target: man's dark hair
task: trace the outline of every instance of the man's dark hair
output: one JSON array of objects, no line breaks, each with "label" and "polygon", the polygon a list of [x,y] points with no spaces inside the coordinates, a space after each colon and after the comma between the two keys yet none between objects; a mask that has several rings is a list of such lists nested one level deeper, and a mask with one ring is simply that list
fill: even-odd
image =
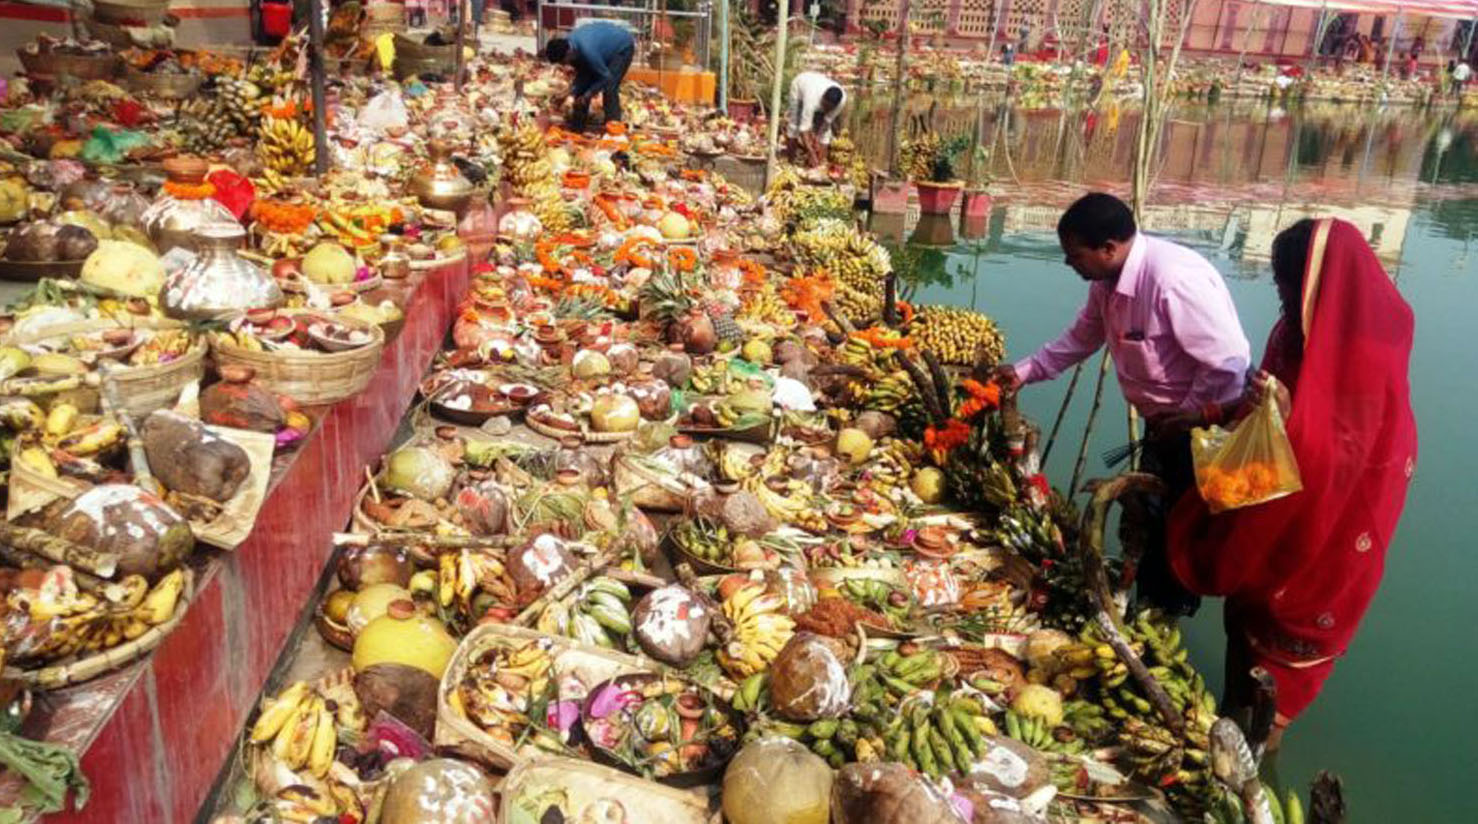
[{"label": "man's dark hair", "polygon": [[1123,242],[1132,239],[1138,230],[1131,208],[1118,198],[1105,193],[1090,193],[1077,200],[1062,214],[1057,225],[1057,231],[1060,238],[1069,239],[1091,248],[1101,248],[1111,241]]},{"label": "man's dark hair", "polygon": [[834,85],[826,89],[822,96],[821,101],[825,110],[829,111],[834,109],[841,104],[844,93],[840,86]]},{"label": "man's dark hair", "polygon": [[569,51],[569,43],[567,39],[562,37],[553,37],[546,43],[545,54],[546,60],[551,63],[563,63]]}]

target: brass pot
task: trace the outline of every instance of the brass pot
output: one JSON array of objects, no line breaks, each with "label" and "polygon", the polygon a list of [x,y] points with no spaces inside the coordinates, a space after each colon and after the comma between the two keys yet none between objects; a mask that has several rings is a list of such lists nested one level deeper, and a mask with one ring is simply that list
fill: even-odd
[{"label": "brass pot", "polygon": [[461,213],[474,196],[476,189],[450,160],[450,147],[444,141],[436,140],[430,143],[430,162],[421,168],[412,182],[412,187],[421,205],[430,208]]}]

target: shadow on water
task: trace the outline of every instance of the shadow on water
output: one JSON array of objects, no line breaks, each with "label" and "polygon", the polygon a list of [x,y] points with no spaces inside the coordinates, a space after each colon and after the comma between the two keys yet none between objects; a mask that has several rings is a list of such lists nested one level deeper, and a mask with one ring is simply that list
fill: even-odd
[{"label": "shadow on water", "polygon": [[[1301,788],[1321,768],[1344,777],[1354,822],[1478,822],[1478,794],[1471,793],[1473,733],[1478,725],[1471,687],[1478,682],[1478,658],[1465,653],[1478,608],[1470,590],[1475,571],[1469,535],[1478,497],[1472,478],[1472,408],[1478,405],[1478,370],[1472,369],[1472,308],[1478,305],[1478,113],[1312,108],[1288,112],[1262,106],[1182,107],[1172,112],[1145,222],[1148,230],[1173,237],[1203,253],[1226,278],[1256,359],[1279,310],[1267,267],[1268,248],[1276,232],[1305,216],[1336,215],[1359,226],[1417,314],[1417,338],[1411,365],[1412,399],[1424,447],[1401,524],[1391,543],[1383,585],[1353,644],[1316,704],[1294,725],[1279,765],[1283,780]],[[876,215],[870,225],[894,250],[895,266],[913,301],[971,306],[992,316],[1006,335],[1010,356],[1017,359],[1058,334],[1080,307],[1086,288],[1062,263],[1054,228],[1061,209],[1087,189],[1127,193],[1136,112],[1107,108],[1092,112],[1031,111],[935,104],[933,127],[947,134],[968,133],[985,117],[980,133],[995,136],[990,152],[992,208],[988,217],[967,228],[958,215],[945,219]],[[1109,473],[1095,457],[1126,442],[1126,409],[1111,377],[1088,452],[1090,477]],[[1221,681],[1223,638],[1218,604],[1210,601],[1187,630],[1197,664],[1214,684]],[[1082,382],[1046,471],[1061,486],[1070,475],[1085,425],[1092,381]],[[1033,418],[1049,427],[1067,387],[1061,380],[1027,389],[1022,405]],[[887,123],[887,105],[855,112],[852,128],[864,149],[877,153]]]}]

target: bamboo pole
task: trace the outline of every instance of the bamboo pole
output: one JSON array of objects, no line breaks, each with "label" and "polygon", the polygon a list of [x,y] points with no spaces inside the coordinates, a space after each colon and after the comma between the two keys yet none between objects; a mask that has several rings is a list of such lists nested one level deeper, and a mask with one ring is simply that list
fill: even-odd
[{"label": "bamboo pole", "polygon": [[455,39],[454,88],[460,93],[463,87],[463,76],[465,68],[465,60],[464,55],[466,28],[466,21],[468,10],[467,0],[455,0],[458,4],[458,12],[457,16],[458,22]]},{"label": "bamboo pole", "polygon": [[309,58],[308,63],[313,110],[314,154],[314,170],[316,175],[323,176],[328,170],[328,150],[326,130],[326,110],[325,71],[323,55],[324,31],[324,13],[323,0],[310,0],[309,23]]},{"label": "bamboo pole", "polygon": [[1233,87],[1234,95],[1239,88],[1244,69],[1245,57],[1257,28],[1264,16],[1265,7],[1259,2],[1254,9],[1252,24],[1244,38],[1243,45],[1238,57],[1237,70]]},{"label": "bamboo pole", "polygon": [[1106,347],[1101,360],[1093,401],[1085,427],[1067,496],[1070,500],[1075,495],[1085,469],[1087,456],[1096,417],[1101,407],[1104,384],[1112,359]]},{"label": "bamboo pole", "polygon": [[1081,361],[1074,368],[1067,390],[1060,405],[1044,449],[1041,455],[1041,462],[1044,466],[1051,453],[1061,426],[1065,418],[1066,413],[1069,408],[1082,374],[1083,368]]},{"label": "bamboo pole", "polygon": [[777,25],[775,58],[774,60],[769,129],[769,143],[766,170],[766,181],[770,180],[776,172],[778,134],[781,119],[782,91],[788,34],[788,2],[781,0],[777,4]]},{"label": "bamboo pole", "polygon": [[898,137],[903,101],[904,76],[910,37],[908,24],[911,7],[911,0],[901,0],[898,26],[899,38],[895,69],[892,108],[890,116],[890,127],[888,139],[888,168],[890,176],[896,180],[900,174],[897,166],[898,150]]},{"label": "bamboo pole", "polygon": [[720,48],[720,68],[718,76],[717,107],[721,112],[726,112],[729,96],[729,85],[730,41],[731,35],[729,15],[729,0],[719,0],[720,22],[719,42]]},{"label": "bamboo pole", "polygon": [[1390,41],[1387,47],[1382,69],[1381,85],[1384,87],[1388,77],[1391,59],[1392,55],[1395,50],[1396,43],[1401,31],[1403,20],[1403,12],[1399,7],[1397,13],[1395,20]]}]

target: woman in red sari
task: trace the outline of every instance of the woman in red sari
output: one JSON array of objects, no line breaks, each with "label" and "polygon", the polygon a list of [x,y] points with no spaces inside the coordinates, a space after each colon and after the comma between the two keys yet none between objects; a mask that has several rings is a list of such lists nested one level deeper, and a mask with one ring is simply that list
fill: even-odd
[{"label": "woman in red sari", "polygon": [[[1409,400],[1408,367],[1415,317],[1355,226],[1339,220],[1305,220],[1281,233],[1273,243],[1273,269],[1284,312],[1270,335],[1262,368],[1289,390],[1277,393],[1303,483],[1303,491],[1266,503],[1211,516],[1199,495],[1187,494],[1171,513],[1168,532],[1170,564],[1183,584],[1198,594],[1225,597],[1228,644],[1225,704],[1232,709],[1246,707],[1251,699],[1250,667],[1261,666],[1272,674],[1277,684],[1277,724],[1269,745],[1275,747],[1283,728],[1311,704],[1349,643],[1381,580],[1387,548],[1396,528],[1416,461],[1417,435]],[[1263,389],[1247,400],[1261,401]]]}]

